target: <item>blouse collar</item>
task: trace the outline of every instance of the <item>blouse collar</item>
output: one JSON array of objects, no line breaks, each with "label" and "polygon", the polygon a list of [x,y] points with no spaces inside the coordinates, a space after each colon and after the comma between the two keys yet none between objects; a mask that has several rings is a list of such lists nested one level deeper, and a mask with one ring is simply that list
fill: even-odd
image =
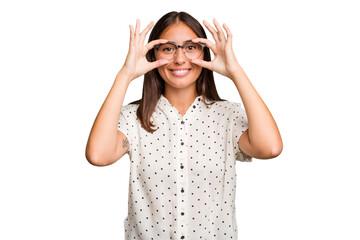
[{"label": "blouse collar", "polygon": [[210,106],[207,106],[204,99],[202,95],[197,96],[189,107],[184,116],[181,116],[180,112],[169,102],[167,98],[166,99],[162,93],[159,99],[158,106],[164,110],[166,109],[168,113],[169,111],[173,115],[178,119],[186,118],[184,119],[187,120],[193,116],[199,114],[200,112],[204,112],[204,110],[210,108]]}]

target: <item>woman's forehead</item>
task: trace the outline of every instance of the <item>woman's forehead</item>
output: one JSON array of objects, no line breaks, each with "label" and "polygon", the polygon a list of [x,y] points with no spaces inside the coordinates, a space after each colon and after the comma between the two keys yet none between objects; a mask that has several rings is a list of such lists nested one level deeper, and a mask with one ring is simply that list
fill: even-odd
[{"label": "woman's forehead", "polygon": [[189,26],[182,22],[180,22],[171,25],[164,29],[164,30],[159,37],[161,39],[166,39],[170,41],[174,42],[178,44],[182,44],[187,41],[198,37],[196,34]]}]

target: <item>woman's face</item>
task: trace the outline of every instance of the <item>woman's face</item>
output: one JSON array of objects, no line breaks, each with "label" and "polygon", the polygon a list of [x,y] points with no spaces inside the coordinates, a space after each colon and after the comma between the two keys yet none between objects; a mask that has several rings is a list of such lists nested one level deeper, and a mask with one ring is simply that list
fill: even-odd
[{"label": "woman's face", "polygon": [[[158,68],[159,75],[165,80],[165,85],[169,85],[174,88],[179,88],[196,87],[196,81],[202,71],[202,67],[191,63],[191,60],[184,55],[183,48],[178,48],[177,54],[174,59],[170,60],[170,63],[162,66]],[[166,39],[179,45],[183,45],[187,41],[198,37],[193,30],[184,23],[180,22],[171,25],[166,28],[159,37],[161,39]],[[198,58],[203,59],[204,55],[203,51]],[[155,49],[155,56],[158,60],[157,52]]]}]

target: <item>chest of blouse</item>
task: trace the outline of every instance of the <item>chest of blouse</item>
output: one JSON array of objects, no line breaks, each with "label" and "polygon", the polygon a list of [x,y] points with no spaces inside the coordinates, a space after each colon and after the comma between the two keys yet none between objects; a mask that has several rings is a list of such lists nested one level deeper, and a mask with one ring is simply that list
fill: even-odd
[{"label": "chest of blouse", "polygon": [[235,160],[246,161],[251,161],[251,157],[242,154],[238,146],[238,139],[247,128],[247,120],[245,112],[238,103],[232,103],[227,101],[217,102],[208,107],[201,96],[197,97],[183,117],[162,95],[150,119],[157,128],[156,132],[150,133],[141,128],[135,113],[138,105],[127,105],[122,109],[118,129],[128,137],[130,145],[128,153],[131,161],[130,167],[128,215],[124,221],[126,239],[223,239],[227,237],[231,239],[236,239],[237,233],[235,210],[235,193],[236,183]]},{"label": "chest of blouse", "polygon": [[195,110],[190,107],[187,113],[183,116],[178,113],[176,109],[168,105],[157,108],[153,114],[151,119],[158,129],[154,133],[150,133],[139,127],[137,137],[133,142],[134,146],[132,154],[136,154],[139,156],[137,164],[137,172],[145,179],[150,179],[153,175],[163,179],[167,179],[179,172],[185,172],[185,166],[187,174],[200,181],[204,180],[221,178],[224,173],[226,161],[229,161],[234,153],[231,135],[230,118],[230,112],[226,111],[219,113],[213,107],[200,106],[199,102],[198,104],[192,105],[202,109]]}]

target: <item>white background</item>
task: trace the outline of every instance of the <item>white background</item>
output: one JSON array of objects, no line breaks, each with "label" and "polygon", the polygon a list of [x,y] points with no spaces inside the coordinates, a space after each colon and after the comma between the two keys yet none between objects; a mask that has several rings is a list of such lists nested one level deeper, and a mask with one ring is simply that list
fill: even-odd
[{"label": "white background", "polygon": [[[298,1],[281,0],[267,1],[263,0],[219,1],[132,1],[127,3],[113,0],[93,1],[68,0],[56,1],[2,1],[0,5],[0,102],[1,106],[0,131],[0,239],[62,239],[113,240],[124,239],[123,221],[127,213],[129,159],[127,155],[111,166],[97,167],[90,165],[85,158],[85,147],[92,124],[126,56],[129,38],[129,24],[135,25],[136,18],[141,19],[142,29],[152,20],[156,21],[163,15],[172,10],[188,12],[200,21],[205,20],[211,22],[214,17],[221,23],[227,23],[234,36],[234,50],[241,65],[276,120],[284,141],[284,150],[278,158],[267,160],[254,159],[252,163],[237,162],[237,212],[239,239],[250,240],[274,239],[279,240],[360,239],[359,174],[360,166],[358,153],[360,132],[359,125],[360,38],[359,31],[360,15],[355,1],[304,0]],[[216,84],[220,97],[237,102],[242,101],[232,81],[216,74]],[[125,97],[124,104],[140,98],[143,78],[138,78],[131,83]]]}]

